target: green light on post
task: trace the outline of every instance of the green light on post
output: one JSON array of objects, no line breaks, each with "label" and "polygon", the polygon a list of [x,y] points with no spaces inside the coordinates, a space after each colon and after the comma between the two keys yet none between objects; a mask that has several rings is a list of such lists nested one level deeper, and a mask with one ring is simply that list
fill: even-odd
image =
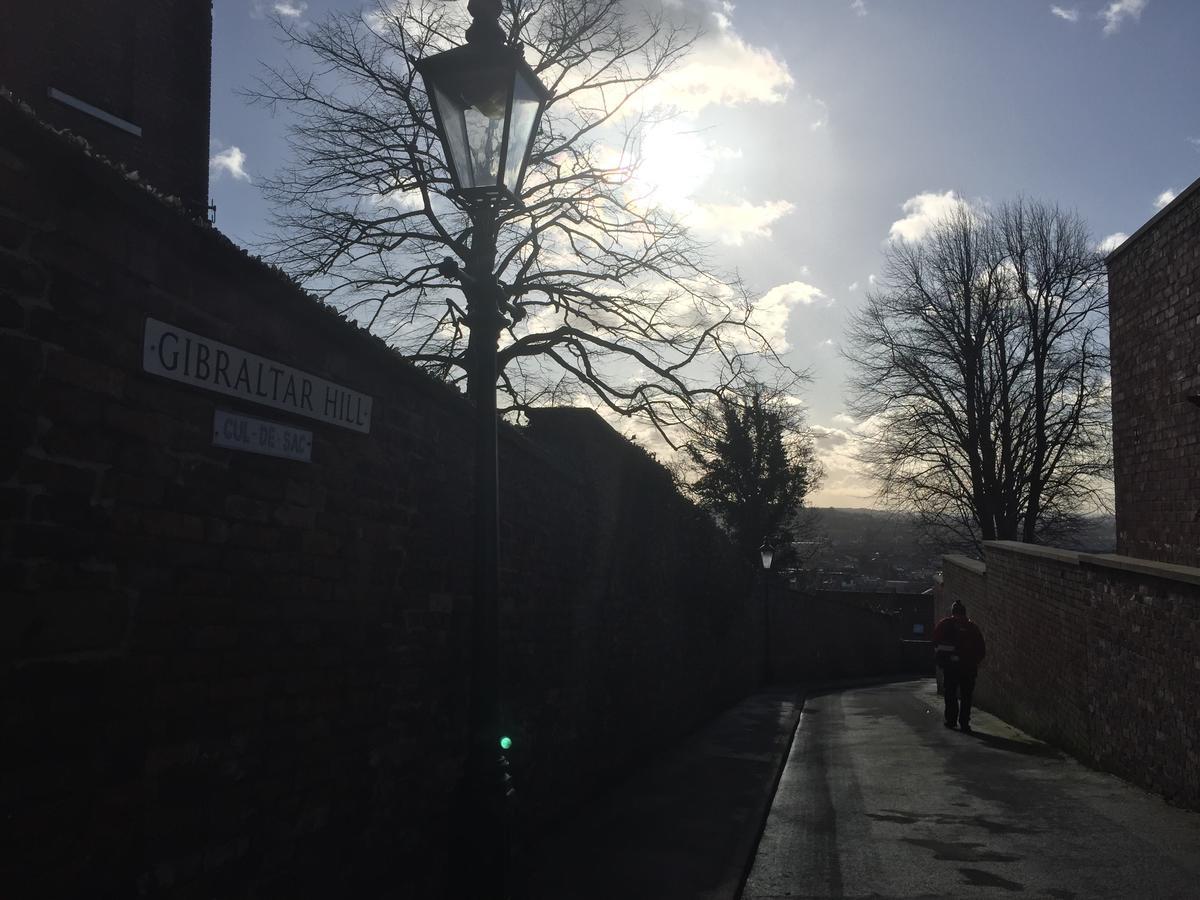
[{"label": "green light on post", "polygon": [[500,748],[505,751],[509,750],[512,746],[513,742],[511,738],[507,736],[502,736],[499,741]]}]

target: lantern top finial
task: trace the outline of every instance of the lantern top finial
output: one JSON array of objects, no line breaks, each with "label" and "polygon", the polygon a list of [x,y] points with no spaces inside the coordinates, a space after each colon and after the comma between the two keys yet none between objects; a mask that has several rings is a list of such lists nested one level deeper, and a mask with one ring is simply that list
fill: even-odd
[{"label": "lantern top finial", "polygon": [[502,11],[502,0],[469,0],[468,9],[473,18],[473,22],[467,29],[466,35],[468,43],[483,44],[503,44],[505,40],[505,35],[498,21]]}]

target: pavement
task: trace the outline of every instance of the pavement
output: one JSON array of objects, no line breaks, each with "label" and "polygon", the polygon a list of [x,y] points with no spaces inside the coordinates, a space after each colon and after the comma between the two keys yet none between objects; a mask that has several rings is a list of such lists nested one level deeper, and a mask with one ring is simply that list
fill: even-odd
[{"label": "pavement", "polygon": [[1182,810],[1118,778],[1092,770],[986,712],[975,710],[972,735],[944,728],[934,679],[771,690],[748,698],[584,807],[537,848],[520,900],[782,900],[786,898],[1052,898],[1056,900],[1200,897],[1200,813]]},{"label": "pavement", "polygon": [[534,850],[535,863],[519,893],[521,900],[734,900],[749,868],[800,715],[802,695],[795,688],[766,691],[750,697],[713,720],[685,741],[649,761],[646,766],[583,808]]},{"label": "pavement", "polygon": [[1101,898],[1200,898],[1200,814],[1169,806],[1161,799],[1115,777],[1092,770],[991,715],[977,710],[972,718],[973,735],[944,728],[933,679],[810,693],[741,900],[780,900],[784,898]]}]

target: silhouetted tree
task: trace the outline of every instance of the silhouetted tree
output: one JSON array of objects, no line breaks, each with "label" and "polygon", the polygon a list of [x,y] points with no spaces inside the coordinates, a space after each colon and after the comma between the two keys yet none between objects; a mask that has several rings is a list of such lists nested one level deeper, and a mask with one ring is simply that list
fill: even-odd
[{"label": "silhouetted tree", "polygon": [[1104,507],[1111,464],[1106,343],[1107,301],[1104,263],[1079,216],[1044,203],[1019,200],[989,212],[962,206],[941,220],[920,241],[895,241],[886,250],[884,287],[872,294],[850,325],[846,354],[853,366],[851,407],[866,422],[862,457],[886,502],[918,513],[925,524],[971,544],[993,539],[1045,541],[1074,531],[1084,514]]},{"label": "silhouetted tree", "polygon": [[688,488],[702,506],[715,514],[728,530],[746,558],[757,561],[759,547],[765,537],[773,541],[782,556],[793,539],[806,496],[820,481],[821,469],[815,457],[813,442],[805,427],[802,410],[780,393],[760,384],[752,384],[737,392],[730,392],[704,405],[697,418],[692,437],[685,449],[697,475]]},{"label": "silhouetted tree", "polygon": [[[687,56],[697,35],[664,13],[637,12],[624,0],[505,0],[502,24],[553,95],[542,120],[519,205],[499,210],[496,274],[508,287],[509,324],[501,336],[498,365],[501,410],[508,413],[547,403],[582,402],[651,421],[661,431],[687,418],[695,397],[719,390],[763,360],[784,372],[765,338],[750,322],[751,300],[736,278],[711,270],[704,247],[685,226],[634,191],[643,138],[660,113],[642,103],[647,88]],[[465,381],[471,328],[459,298],[460,285],[439,275],[435,264],[448,256],[467,260],[472,224],[446,197],[451,188],[423,84],[413,67],[416,60],[462,42],[467,3],[438,0],[385,0],[370,14],[333,13],[320,24],[278,24],[298,61],[269,71],[249,96],[262,103],[291,111],[292,163],[266,184],[278,233],[268,256],[318,295],[378,334],[414,363],[456,385]]]}]

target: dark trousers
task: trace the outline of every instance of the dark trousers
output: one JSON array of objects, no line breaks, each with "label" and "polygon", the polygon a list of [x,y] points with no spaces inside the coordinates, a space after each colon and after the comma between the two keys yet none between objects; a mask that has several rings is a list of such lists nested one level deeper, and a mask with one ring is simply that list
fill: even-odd
[{"label": "dark trousers", "polygon": [[954,664],[948,664],[943,669],[945,713],[944,718],[946,723],[952,725],[956,723],[962,726],[968,726],[970,721],[971,705],[977,672],[973,669],[968,670]]}]

